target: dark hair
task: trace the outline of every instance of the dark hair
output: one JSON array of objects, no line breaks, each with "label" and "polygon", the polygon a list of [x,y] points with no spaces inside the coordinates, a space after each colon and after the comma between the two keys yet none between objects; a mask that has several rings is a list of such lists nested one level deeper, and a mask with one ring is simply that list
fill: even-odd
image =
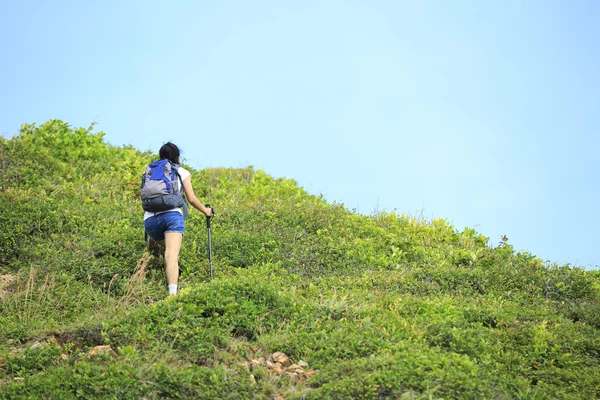
[{"label": "dark hair", "polygon": [[180,164],[180,151],[178,147],[174,144],[169,142],[160,147],[159,155],[161,159],[167,159],[175,164]]}]

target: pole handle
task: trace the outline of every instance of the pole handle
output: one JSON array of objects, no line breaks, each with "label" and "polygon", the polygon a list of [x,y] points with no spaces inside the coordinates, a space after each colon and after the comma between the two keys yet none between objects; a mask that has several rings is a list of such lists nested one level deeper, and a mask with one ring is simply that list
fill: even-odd
[{"label": "pole handle", "polygon": [[210,229],[211,218],[215,215],[214,210],[210,205],[211,204],[205,204],[205,207],[210,208],[211,208],[211,214],[210,216],[206,216],[207,226],[208,229]]}]

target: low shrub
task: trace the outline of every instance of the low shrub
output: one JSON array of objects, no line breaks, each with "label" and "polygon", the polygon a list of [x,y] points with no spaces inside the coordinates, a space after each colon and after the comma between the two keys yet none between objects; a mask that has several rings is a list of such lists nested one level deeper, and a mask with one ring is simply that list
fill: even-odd
[{"label": "low shrub", "polygon": [[[146,252],[138,193],[143,169],[156,155],[106,144],[100,133],[54,120],[41,125],[24,125],[18,136],[0,142],[0,398],[504,398],[599,398],[600,345],[598,341],[600,273],[546,263],[527,252],[516,252],[506,239],[496,245],[473,229],[456,230],[446,219],[426,219],[385,212],[362,216],[310,194],[289,179],[274,179],[261,170],[220,168],[191,171],[197,196],[217,209],[212,225],[214,281],[210,281],[205,216],[193,210],[188,219],[180,260],[180,295],[167,298],[163,256]],[[278,351],[284,351],[293,362],[308,362],[311,373],[293,376],[256,360]],[[112,355],[88,356],[88,350],[99,344],[112,346]]]},{"label": "low shrub", "polygon": [[204,284],[146,308],[142,308],[115,323],[105,323],[105,334],[111,344],[118,345],[140,343],[151,347],[153,342],[165,342],[180,350],[185,352],[187,358],[197,363],[206,363],[218,348],[226,346],[232,338],[242,337],[254,341],[258,335],[275,328],[282,319],[289,318],[289,301],[279,295],[268,285],[257,285],[242,281],[216,281],[210,284]]}]

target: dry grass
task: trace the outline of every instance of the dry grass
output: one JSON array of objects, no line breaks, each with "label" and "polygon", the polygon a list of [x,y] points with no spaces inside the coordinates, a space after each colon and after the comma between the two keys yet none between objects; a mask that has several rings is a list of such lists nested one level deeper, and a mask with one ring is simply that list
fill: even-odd
[{"label": "dry grass", "polygon": [[57,284],[55,278],[52,274],[47,273],[43,276],[39,276],[38,271],[32,266],[26,276],[20,273],[18,273],[11,288],[11,295],[7,297],[7,303],[12,303],[14,313],[20,321],[25,322],[40,318],[44,318],[49,313],[56,309],[60,309],[63,305],[69,301],[67,286],[62,293],[57,293]]},{"label": "dry grass", "polygon": [[15,275],[5,274],[0,274],[0,300],[2,300],[7,292],[8,292],[11,284],[15,279]]},{"label": "dry grass", "polygon": [[126,293],[123,297],[123,300],[127,302],[132,302],[141,297],[144,297],[145,292],[144,289],[144,282],[148,271],[147,268],[149,264],[154,257],[147,251],[145,251],[141,258],[137,260],[135,272],[130,276],[128,283],[128,288]]},{"label": "dry grass", "polygon": [[[94,286],[90,277],[89,285],[81,285],[80,283],[62,280],[51,273],[42,273],[33,266],[25,273],[20,272],[15,275],[0,274],[0,311],[3,317],[8,317],[6,326],[0,327],[0,336],[5,335],[11,336],[13,332],[26,332],[27,337],[43,336],[53,329],[65,329],[85,323],[94,324],[124,313],[140,305],[154,303],[157,294],[152,292],[153,286],[145,284],[149,265],[154,257],[146,251],[137,262],[134,273],[123,282],[118,295],[111,288],[119,283],[120,276],[116,273],[103,291]],[[73,284],[79,287],[74,289]]]}]

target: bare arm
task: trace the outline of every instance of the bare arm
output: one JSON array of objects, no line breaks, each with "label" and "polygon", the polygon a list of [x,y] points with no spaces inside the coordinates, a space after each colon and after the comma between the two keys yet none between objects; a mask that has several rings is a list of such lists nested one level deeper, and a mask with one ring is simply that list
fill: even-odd
[{"label": "bare arm", "polygon": [[189,176],[183,180],[184,191],[187,199],[190,204],[195,208],[203,213],[207,216],[212,216],[212,209],[204,206],[197,198],[194,193],[191,181],[191,176]]}]

